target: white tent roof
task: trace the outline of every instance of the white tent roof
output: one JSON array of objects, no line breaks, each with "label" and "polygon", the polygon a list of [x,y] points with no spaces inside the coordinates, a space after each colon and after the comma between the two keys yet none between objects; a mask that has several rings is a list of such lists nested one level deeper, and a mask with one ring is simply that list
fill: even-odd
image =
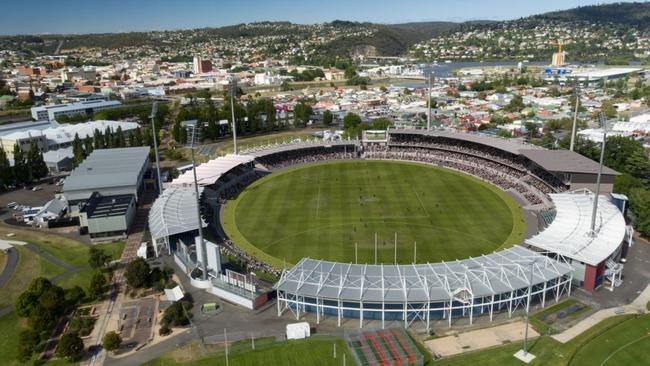
[{"label": "white tent roof", "polygon": [[[162,194],[154,202],[150,211],[148,221],[152,239],[153,240],[198,229],[198,222],[196,201],[194,188],[191,186],[173,186],[164,190]],[[199,195],[203,191],[203,187],[199,187]],[[206,223],[202,221],[202,226],[205,227]]]},{"label": "white tent roof", "polygon": [[[239,165],[251,162],[255,159],[252,156],[228,154],[228,155],[211,160],[196,167],[197,180],[198,184],[202,186],[214,184],[221,176]],[[192,185],[194,181],[193,178],[193,171],[190,169],[182,174],[171,182],[170,185]]]},{"label": "white tent roof", "polygon": [[623,216],[619,209],[605,196],[601,195],[598,201],[595,230],[596,236],[589,236],[594,194],[587,191],[580,193],[573,193],[551,194],[550,196],[556,207],[557,214],[553,222],[542,232],[526,241],[526,243],[543,250],[552,252],[595,266],[602,262],[614,253],[623,241],[626,233],[626,224]]}]

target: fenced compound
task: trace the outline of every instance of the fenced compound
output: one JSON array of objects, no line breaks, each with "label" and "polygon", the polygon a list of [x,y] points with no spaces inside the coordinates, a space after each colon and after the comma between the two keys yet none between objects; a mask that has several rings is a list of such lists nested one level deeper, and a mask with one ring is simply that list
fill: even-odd
[{"label": "fenced compound", "polygon": [[346,334],[346,340],[358,365],[366,366],[383,365],[400,365],[409,366],[424,365],[424,357],[408,334],[401,328],[391,328],[380,330],[355,331]]}]

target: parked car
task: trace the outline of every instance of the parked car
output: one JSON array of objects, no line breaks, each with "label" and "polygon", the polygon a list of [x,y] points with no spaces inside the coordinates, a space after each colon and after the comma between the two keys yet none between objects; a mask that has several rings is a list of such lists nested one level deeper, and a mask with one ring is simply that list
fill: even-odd
[{"label": "parked car", "polygon": [[43,189],[43,188],[39,186],[36,186],[31,189],[33,191],[39,191]]},{"label": "parked car", "polygon": [[17,202],[9,202],[11,203],[7,204],[7,208],[11,208],[10,209],[17,207],[15,206],[18,206]]}]

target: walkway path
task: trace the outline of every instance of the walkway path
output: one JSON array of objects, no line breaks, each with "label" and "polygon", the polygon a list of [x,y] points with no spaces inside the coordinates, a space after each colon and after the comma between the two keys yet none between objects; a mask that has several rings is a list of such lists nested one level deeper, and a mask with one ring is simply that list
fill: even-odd
[{"label": "walkway path", "polygon": [[645,305],[650,301],[650,283],[643,292],[630,304],[619,307],[601,310],[595,313],[563,332],[552,336],[556,340],[562,343],[566,343],[603,320],[615,316],[625,314],[636,314],[648,312]]},{"label": "walkway path", "polygon": [[17,250],[13,249],[7,250],[7,261],[4,269],[0,275],[0,288],[4,287],[11,277],[17,266],[19,258],[19,254]]},{"label": "walkway path", "polygon": [[137,257],[137,251],[144,237],[148,216],[153,200],[154,196],[153,192],[145,192],[142,206],[137,208],[136,215],[131,231],[126,241],[125,247],[122,253],[119,264],[113,275],[111,287],[108,298],[109,298],[105,313],[101,315],[97,322],[98,329],[92,342],[97,350],[90,358],[82,363],[82,365],[101,365],[103,364],[107,354],[101,346],[103,337],[111,322],[115,328],[118,322],[120,305],[124,299],[124,295],[122,292],[124,285],[124,272],[127,264]]}]

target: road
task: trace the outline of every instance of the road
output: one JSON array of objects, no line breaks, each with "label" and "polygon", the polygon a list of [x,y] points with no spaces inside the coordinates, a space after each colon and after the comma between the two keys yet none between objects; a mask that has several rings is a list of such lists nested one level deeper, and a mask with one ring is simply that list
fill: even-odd
[{"label": "road", "polygon": [[3,271],[0,275],[0,288],[4,287],[11,277],[17,266],[19,258],[19,253],[14,247],[7,252],[7,260],[6,265]]}]

